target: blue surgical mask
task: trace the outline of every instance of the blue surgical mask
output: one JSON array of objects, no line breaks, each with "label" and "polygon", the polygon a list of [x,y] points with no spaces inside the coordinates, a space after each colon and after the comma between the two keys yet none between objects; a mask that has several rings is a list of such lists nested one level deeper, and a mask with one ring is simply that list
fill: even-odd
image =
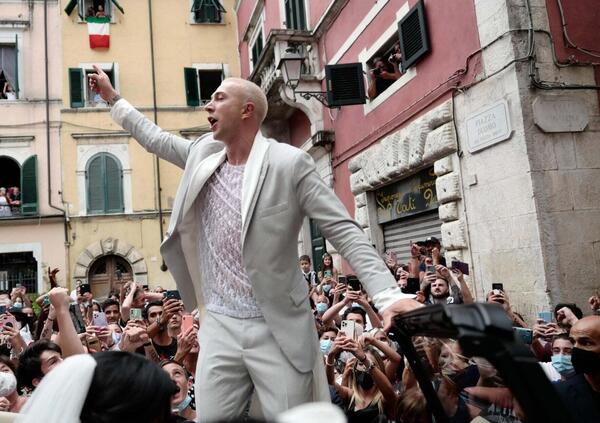
[{"label": "blue surgical mask", "polygon": [[23,309],[21,308],[23,308],[23,304],[19,302],[17,302],[13,304],[13,308]]},{"label": "blue surgical mask", "polygon": [[564,376],[573,375],[575,372],[571,359],[571,355],[555,354],[557,355],[552,355],[551,360],[552,365],[558,373]]},{"label": "blue surgical mask", "polygon": [[333,341],[329,339],[323,339],[325,340],[320,340],[320,351],[324,354],[328,354],[330,351],[333,345]]},{"label": "blue surgical mask", "polygon": [[175,413],[179,413],[186,409],[192,401],[192,397],[188,394],[185,399],[182,402],[177,405],[172,407],[172,412]]},{"label": "blue surgical mask", "polygon": [[322,288],[324,293],[327,294],[328,294],[331,288],[331,285],[327,284],[324,284]]},{"label": "blue surgical mask", "polygon": [[327,311],[328,307],[329,306],[325,303],[317,303],[316,305],[316,309],[318,313],[318,314],[322,315],[323,314]]}]

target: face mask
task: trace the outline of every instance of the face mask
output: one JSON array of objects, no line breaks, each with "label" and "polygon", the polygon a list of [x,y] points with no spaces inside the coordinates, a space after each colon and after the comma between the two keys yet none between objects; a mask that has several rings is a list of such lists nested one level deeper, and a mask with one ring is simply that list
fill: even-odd
[{"label": "face mask", "polygon": [[327,284],[325,285],[323,285],[323,292],[326,294],[328,294],[331,288],[331,285]]},{"label": "face mask", "polygon": [[119,344],[120,341],[122,337],[122,333],[112,332],[112,337],[114,345],[115,344]]},{"label": "face mask", "polygon": [[365,390],[369,390],[374,386],[374,382],[372,376],[368,373],[364,371],[355,371],[355,376],[357,384],[363,389]]},{"label": "face mask", "polygon": [[600,373],[600,355],[596,353],[575,347],[572,350],[571,360],[575,371],[578,374],[582,374],[584,373],[589,374]]},{"label": "face mask", "polygon": [[186,409],[189,405],[190,404],[192,399],[190,395],[187,395],[185,399],[180,403],[177,405],[172,407],[173,414],[174,413],[179,413]]},{"label": "face mask", "polygon": [[17,382],[15,375],[11,372],[0,372],[0,397],[5,397],[13,393],[16,389]]},{"label": "face mask", "polygon": [[13,308],[21,309],[23,308],[23,304],[18,302],[13,304]]},{"label": "face mask", "polygon": [[324,354],[328,354],[330,351],[333,345],[333,344],[332,340],[326,339],[328,340],[320,340],[320,351]]},{"label": "face mask", "polygon": [[316,309],[318,313],[319,314],[321,315],[325,313],[326,310],[327,312],[328,306],[326,303],[319,303],[317,304],[316,305]]}]

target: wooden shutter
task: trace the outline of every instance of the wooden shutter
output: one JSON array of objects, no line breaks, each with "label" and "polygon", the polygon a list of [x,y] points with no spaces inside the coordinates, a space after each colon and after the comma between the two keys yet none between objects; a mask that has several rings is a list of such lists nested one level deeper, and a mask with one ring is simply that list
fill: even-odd
[{"label": "wooden shutter", "polygon": [[429,52],[429,44],[425,13],[425,8],[422,0],[398,23],[400,45],[402,57],[401,66],[403,72],[414,64]]},{"label": "wooden shutter", "polygon": [[185,87],[186,95],[186,101],[188,106],[192,107],[196,107],[200,105],[199,93],[198,84],[198,76],[196,68],[189,68],[185,67],[184,70]]},{"label": "wooden shutter", "polygon": [[307,28],[306,23],[306,16],[305,9],[304,0],[285,0],[286,18],[286,25],[288,29],[304,30]]},{"label": "wooden shutter", "polygon": [[316,270],[320,269],[322,265],[323,254],[326,253],[326,244],[325,239],[322,234],[315,220],[309,219],[310,226],[311,244],[312,259],[313,267]]},{"label": "wooden shutter", "polygon": [[69,75],[70,97],[70,108],[80,108],[85,106],[84,91],[83,82],[84,76],[82,68],[69,68]]},{"label": "wooden shutter", "polygon": [[104,198],[105,185],[104,181],[105,179],[103,154],[95,156],[89,163],[86,173],[87,196],[88,212],[89,214],[98,213],[103,213],[105,209]]},{"label": "wooden shutter", "polygon": [[122,170],[117,160],[110,156],[104,156],[105,162],[105,180],[106,184],[105,195],[106,213],[118,213],[123,212],[122,183]]},{"label": "wooden shutter", "polygon": [[15,83],[14,89],[16,96],[17,100],[20,96],[19,93],[19,67],[18,67],[19,49],[18,36],[19,35],[15,34],[15,73],[14,77]]},{"label": "wooden shutter", "polygon": [[21,174],[21,180],[22,202],[21,210],[23,215],[34,215],[38,213],[37,186],[37,156],[34,155],[25,160],[22,167]]},{"label": "wooden shutter", "polygon": [[70,0],[64,10],[67,15],[70,15],[75,7],[78,5],[78,0]]},{"label": "wooden shutter", "polygon": [[111,0],[110,2],[116,6],[123,15],[125,13],[123,8],[119,3],[117,0]]}]

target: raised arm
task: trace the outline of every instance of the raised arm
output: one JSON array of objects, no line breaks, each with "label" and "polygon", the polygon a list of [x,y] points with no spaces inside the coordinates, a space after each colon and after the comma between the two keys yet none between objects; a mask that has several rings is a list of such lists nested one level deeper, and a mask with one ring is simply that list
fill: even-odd
[{"label": "raised arm", "polygon": [[192,142],[183,138],[174,135],[163,130],[147,118],[124,99],[119,94],[113,87],[109,78],[103,70],[94,65],[95,72],[88,75],[91,89],[99,94],[108,104],[112,105],[111,116],[115,122],[126,130],[148,151],[155,154],[161,158],[174,164],[184,169]]}]

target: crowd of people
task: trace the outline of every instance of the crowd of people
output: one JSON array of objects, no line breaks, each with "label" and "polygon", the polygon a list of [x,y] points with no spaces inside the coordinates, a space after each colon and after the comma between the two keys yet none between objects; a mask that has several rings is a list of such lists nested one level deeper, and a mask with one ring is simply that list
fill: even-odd
[{"label": "crowd of people", "polygon": [[[186,310],[176,291],[165,291],[160,287],[151,290],[130,281],[101,301],[93,297],[89,284],[78,281],[74,291],[56,287],[32,300],[23,286],[0,298],[0,411],[21,412],[23,419],[51,415],[52,399],[57,395],[73,397],[73,391],[82,390],[79,407],[82,422],[135,421],[177,422],[194,421],[202,411],[195,407],[194,377],[201,347],[197,335],[200,322],[197,310]],[[307,283],[332,403],[345,413],[348,422],[433,422],[418,383],[399,346],[382,329],[382,318],[355,276],[342,274],[334,265],[331,255],[324,254],[321,268],[313,271],[310,256],[300,256],[299,267]],[[553,313],[542,313],[531,329],[531,350],[543,369],[580,421],[597,421],[600,390],[600,301],[597,293],[589,299],[592,315],[584,318],[582,310],[573,304],[558,304]],[[415,337],[413,343],[429,372],[445,412],[453,422],[469,422],[478,415],[491,422],[526,422],[518,405],[492,365],[483,358],[465,356],[456,340]],[[474,301],[459,265],[446,267],[439,240],[432,238],[412,244],[410,261],[399,264],[394,253],[387,253],[384,260],[403,291],[414,294],[423,305],[470,303]],[[501,305],[515,326],[527,330],[528,324],[511,306],[506,292],[496,286],[486,297],[486,302]],[[62,421],[72,403],[61,405],[56,421]],[[57,269],[49,273],[53,286]],[[66,383],[78,373],[77,382]]]},{"label": "crowd of people", "polygon": [[21,195],[19,187],[14,186],[7,189],[4,187],[0,187],[0,217],[8,217],[20,214],[21,206]]},{"label": "crowd of people", "polygon": [[[373,304],[363,291],[359,281],[352,275],[343,276],[334,266],[330,254],[324,254],[322,267],[318,271],[312,270],[309,256],[300,257],[299,264],[310,290],[310,297],[331,392],[332,402],[343,409],[349,422],[432,422],[431,411],[427,408],[425,398],[398,344],[387,336],[381,328],[381,319]],[[589,298],[590,316],[584,317],[581,309],[574,304],[557,304],[552,312],[541,313],[530,329],[523,316],[512,308],[508,295],[501,284],[494,284],[485,297],[486,303],[495,303],[503,308],[520,338],[529,344],[532,352],[578,422],[600,421],[600,300],[597,293]],[[432,376],[432,383],[451,422],[468,422],[479,416],[490,422],[526,422],[522,411],[494,367],[485,358],[464,356],[457,340],[416,337],[412,340],[424,364]],[[465,264],[457,261],[447,268],[440,241],[434,237],[411,244],[411,257],[406,263],[399,263],[396,254],[389,252],[383,258],[403,292],[415,294],[417,300],[426,306],[434,304],[473,304],[474,299],[465,280]]]}]

